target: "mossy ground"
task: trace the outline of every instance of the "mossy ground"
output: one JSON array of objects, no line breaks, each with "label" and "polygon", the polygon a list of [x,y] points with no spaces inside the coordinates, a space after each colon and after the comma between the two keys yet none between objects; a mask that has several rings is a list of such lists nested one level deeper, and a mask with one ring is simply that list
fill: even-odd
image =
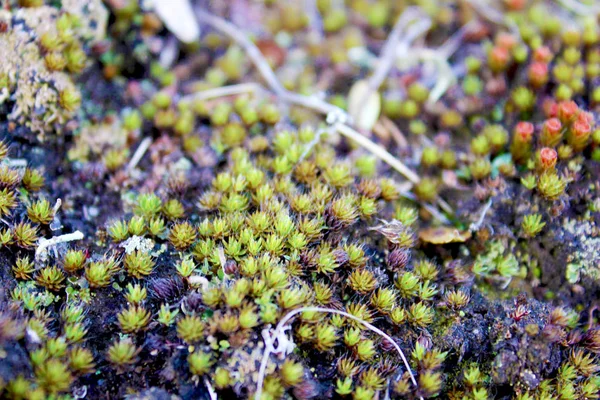
[{"label": "mossy ground", "polygon": [[[206,18],[200,39],[184,45],[163,24],[160,15],[134,1],[107,2],[106,36],[98,38],[100,14],[79,14],[76,2],[3,1],[5,13],[0,15],[0,43],[22,57],[17,69],[39,71],[34,80],[19,81],[11,62],[0,68],[1,103],[0,195],[0,397],[15,399],[68,398],[212,398],[255,398],[308,398],[591,399],[600,398],[600,329],[596,315],[600,290],[600,183],[600,132],[596,124],[600,101],[600,35],[597,10],[591,2],[583,16],[571,2],[505,0],[494,4],[456,1],[316,1],[314,9],[283,1],[223,3],[193,5],[238,25],[238,33],[252,38],[284,89],[263,90],[193,99],[240,83],[263,82],[243,44],[210,28]],[[418,41],[399,36],[409,55],[400,56],[362,104],[377,118],[354,113],[354,122],[344,120],[344,110],[322,115],[316,97],[303,98],[311,107],[299,107],[290,92],[319,96],[346,110],[353,84],[371,79],[378,56],[400,15],[413,13],[431,25]],[[350,317],[307,310],[292,320],[282,336],[271,337],[278,322],[300,307],[329,308],[371,324],[390,336],[408,358],[410,372],[390,341]],[[373,151],[348,140],[336,123],[345,123],[383,147]],[[415,173],[421,182],[406,180],[394,165],[378,159],[385,150]],[[42,252],[47,240],[80,231],[84,238],[52,245]],[[438,49],[450,35],[461,44],[447,54]],[[37,15],[48,16],[36,29],[28,25]],[[31,38],[25,46],[14,39],[25,33]],[[63,49],[69,62],[63,66],[56,50]],[[471,20],[471,28],[462,36],[459,29]],[[33,207],[46,199],[53,208]],[[433,97],[445,79],[450,85]],[[150,143],[135,163],[136,152]]]}]

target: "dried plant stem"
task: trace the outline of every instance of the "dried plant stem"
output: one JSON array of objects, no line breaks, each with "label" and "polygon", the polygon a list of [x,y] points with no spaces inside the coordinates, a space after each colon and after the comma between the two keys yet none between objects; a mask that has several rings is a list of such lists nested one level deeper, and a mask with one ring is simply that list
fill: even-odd
[{"label": "dried plant stem", "polygon": [[255,44],[242,32],[234,25],[216,16],[205,11],[200,8],[196,8],[196,14],[200,22],[208,25],[215,29],[224,33],[244,48],[248,56],[256,67],[269,86],[277,95],[281,95],[286,91],[280,83],[270,66]]},{"label": "dried plant stem", "polygon": [[411,170],[404,164],[394,157],[382,147],[350,127],[344,124],[340,124],[336,126],[337,131],[344,136],[354,141],[380,159],[385,162],[412,182],[416,184],[420,181],[419,176]]},{"label": "dried plant stem", "polygon": [[152,142],[152,137],[145,137],[142,141],[136,150],[133,156],[127,166],[127,171],[133,170],[139,163],[150,146]]},{"label": "dried plant stem", "polygon": [[[254,398],[260,400],[269,356],[276,351],[273,346],[275,341],[281,341],[283,335],[285,335],[285,331],[289,328],[286,324],[295,316],[303,312],[314,312],[336,314],[349,318],[361,324],[370,330],[381,336],[391,343],[400,356],[414,386],[418,386],[407,359],[402,350],[392,338],[380,329],[365,321],[357,317],[342,311],[328,308],[318,307],[302,307],[289,312],[281,319],[270,337],[272,341],[268,342],[265,338],[265,350],[261,362],[257,382],[257,389]],[[418,397],[423,400],[423,397]]]},{"label": "dried plant stem", "polygon": [[[391,69],[396,58],[399,47],[404,53],[408,48],[410,43],[427,31],[431,26],[431,20],[422,12],[420,8],[412,6],[405,9],[396,22],[385,43],[382,48],[380,56],[378,60],[376,68],[368,82],[370,91],[376,91],[381,85]],[[407,26],[417,20],[417,22],[406,30]],[[366,98],[371,94],[367,93]]]},{"label": "dried plant stem", "polygon": [[245,83],[233,85],[219,87],[205,90],[183,97],[181,101],[202,100],[207,100],[215,98],[223,97],[242,94],[256,92],[264,90],[262,86],[256,83],[250,82],[252,83]]},{"label": "dried plant stem", "polygon": [[41,259],[45,253],[47,248],[54,246],[60,243],[64,243],[72,241],[84,239],[83,233],[78,230],[75,232],[58,236],[53,237],[49,239],[43,238],[39,240],[38,245],[35,252],[35,259]]},{"label": "dried plant stem", "polygon": [[594,5],[587,5],[580,2],[576,0],[554,0],[559,4],[575,14],[582,16],[592,16],[597,15],[600,11],[600,7],[597,3],[594,7]]},{"label": "dried plant stem", "polygon": [[[351,119],[345,111],[314,96],[306,96],[288,91],[281,84],[266,60],[257,47],[234,25],[197,7],[196,13],[200,21],[227,35],[245,50],[255,66],[274,94],[282,100],[292,104],[305,107],[319,112],[326,115],[327,122],[335,125],[336,130],[344,136],[356,142],[379,158],[416,185],[420,180],[419,176],[413,171],[383,148],[364,136],[348,125]],[[424,28],[425,24],[417,24],[418,29],[414,29],[407,37],[418,37]],[[451,208],[444,200],[438,199],[440,205],[446,212],[453,213]],[[417,11],[413,10],[404,17],[404,21],[412,19]]]}]

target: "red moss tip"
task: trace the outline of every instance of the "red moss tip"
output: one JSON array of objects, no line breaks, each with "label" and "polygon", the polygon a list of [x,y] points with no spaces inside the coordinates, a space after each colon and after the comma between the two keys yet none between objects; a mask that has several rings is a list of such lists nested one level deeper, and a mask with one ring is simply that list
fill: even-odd
[{"label": "red moss tip", "polygon": [[558,118],[551,118],[544,121],[542,128],[541,141],[543,145],[553,147],[559,144],[562,137],[562,124]]},{"label": "red moss tip", "polygon": [[519,11],[524,9],[528,1],[524,0],[505,0],[504,2],[506,7],[510,10],[513,11]]},{"label": "red moss tip", "polygon": [[529,80],[533,87],[539,87],[543,85],[548,82],[549,77],[547,64],[543,62],[534,62],[529,66],[528,75]]},{"label": "red moss tip", "polygon": [[551,51],[548,47],[544,46],[541,46],[534,51],[533,56],[533,60],[537,62],[547,63],[551,61],[553,57],[553,55]]},{"label": "red moss tip", "polygon": [[496,39],[496,44],[497,46],[507,50],[510,50],[516,46],[517,42],[517,41],[514,36],[508,33],[499,33]]},{"label": "red moss tip", "polygon": [[591,132],[591,127],[588,122],[578,120],[573,123],[572,127],[572,131],[575,136],[580,138],[589,136]]},{"label": "red moss tip", "polygon": [[543,102],[542,106],[544,114],[547,118],[554,118],[558,116],[558,105],[556,101],[550,98],[546,98]]},{"label": "red moss tip", "polygon": [[581,111],[577,116],[577,121],[585,123],[591,126],[594,122],[594,118],[592,113]]},{"label": "red moss tip", "polygon": [[563,101],[558,104],[558,116],[562,123],[565,124],[571,122],[576,116],[579,110],[577,104],[573,101]]},{"label": "red moss tip", "polygon": [[507,66],[510,59],[509,51],[505,47],[495,46],[490,52],[488,59],[489,65],[492,71],[497,72],[504,70]]},{"label": "red moss tip", "polygon": [[534,126],[531,122],[521,121],[516,126],[514,131],[515,137],[515,141],[522,143],[528,143],[532,142],[534,130]]},{"label": "red moss tip", "polygon": [[538,158],[541,169],[546,170],[552,169],[555,167],[557,160],[557,154],[556,150],[548,147],[543,147],[539,152]]}]

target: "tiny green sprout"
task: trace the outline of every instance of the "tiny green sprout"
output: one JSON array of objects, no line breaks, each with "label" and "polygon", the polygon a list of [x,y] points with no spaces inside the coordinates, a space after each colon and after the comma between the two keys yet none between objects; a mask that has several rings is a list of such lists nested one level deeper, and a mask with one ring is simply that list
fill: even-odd
[{"label": "tiny green sprout", "polygon": [[49,202],[45,199],[41,199],[33,203],[27,208],[27,212],[29,219],[33,222],[38,223],[43,225],[47,225],[51,223],[54,217],[52,208]]},{"label": "tiny green sprout", "polygon": [[150,193],[148,194],[141,194],[138,198],[137,205],[134,211],[138,215],[149,219],[157,215],[161,211],[162,203],[161,199],[155,194]]},{"label": "tiny green sprout", "polygon": [[111,224],[108,228],[108,233],[114,242],[121,242],[125,240],[129,237],[129,230],[128,225],[125,221],[117,220]]},{"label": "tiny green sprout", "polygon": [[148,224],[148,230],[150,234],[156,237],[160,236],[164,233],[166,228],[164,219],[159,217],[154,217],[156,218],[151,219],[149,223]]},{"label": "tiny green sprout", "polygon": [[259,316],[257,312],[255,307],[251,306],[245,306],[240,310],[239,319],[239,324],[242,329],[251,329],[259,325]]},{"label": "tiny green sprout", "polygon": [[523,231],[527,237],[534,237],[541,232],[546,223],[542,221],[542,216],[538,213],[527,215],[523,218],[522,224],[521,222],[521,227]]},{"label": "tiny green sprout", "polygon": [[423,303],[414,303],[409,308],[409,318],[411,323],[419,327],[424,327],[431,324],[433,321],[434,313],[433,309],[429,307]]},{"label": "tiny green sprout", "polygon": [[190,247],[197,237],[196,231],[194,227],[188,222],[182,222],[174,225],[171,229],[169,236],[169,240],[172,245],[178,250],[184,250]]},{"label": "tiny green sprout", "polygon": [[440,153],[437,147],[431,146],[423,149],[421,157],[421,165],[424,167],[433,167],[439,164],[440,158]]},{"label": "tiny green sprout", "polygon": [[555,172],[548,171],[548,172],[541,174],[538,181],[537,188],[541,196],[550,201],[558,199],[565,191],[567,184],[564,178],[561,177]]},{"label": "tiny green sprout", "polygon": [[419,288],[419,279],[414,273],[410,272],[405,272],[397,277],[395,284],[399,291],[401,295],[406,298],[415,296],[418,292]]},{"label": "tiny green sprout", "polygon": [[380,288],[371,295],[370,301],[374,308],[381,312],[385,313],[391,311],[395,304],[396,300],[396,292],[391,289],[387,288]]},{"label": "tiny green sprout", "polygon": [[[213,253],[215,249],[215,243],[210,239],[204,239],[206,240],[201,240],[194,246],[193,251],[193,255],[198,261],[203,261],[209,258]],[[181,272],[185,274],[189,269],[189,265],[183,267]]]},{"label": "tiny green sprout", "polygon": [[81,73],[86,66],[87,61],[87,57],[85,53],[79,46],[72,45],[67,48],[65,52],[66,64],[67,69],[72,73]]},{"label": "tiny green sprout", "polygon": [[353,183],[354,179],[351,173],[351,168],[347,165],[338,163],[325,169],[323,172],[323,176],[326,182],[336,188],[343,188]]},{"label": "tiny green sprout", "polygon": [[140,106],[140,111],[143,117],[148,120],[152,120],[156,114],[157,113],[157,109],[155,105],[154,104],[150,102],[146,102]]},{"label": "tiny green sprout", "polygon": [[361,385],[367,388],[374,390],[380,390],[385,389],[386,381],[379,370],[375,367],[370,367],[363,371],[360,375],[360,379]]},{"label": "tiny green sprout", "polygon": [[169,107],[171,104],[171,96],[165,91],[160,91],[155,94],[152,99],[153,104],[157,107],[161,109],[165,109]]},{"label": "tiny green sprout", "polygon": [[276,105],[269,103],[264,103],[259,108],[259,116],[261,120],[267,124],[273,125],[277,123],[281,117],[280,112]]},{"label": "tiny green sprout", "polygon": [[232,122],[225,125],[220,133],[220,138],[223,144],[228,147],[233,147],[240,146],[244,141],[247,135],[246,129],[242,124]]},{"label": "tiny green sprout", "polygon": [[600,370],[600,368],[597,363],[593,355],[589,353],[586,353],[583,349],[578,349],[571,352],[569,360],[571,365],[582,375],[587,377],[592,375]]},{"label": "tiny green sprout", "polygon": [[127,110],[123,115],[123,126],[126,130],[131,131],[135,131],[141,128],[143,123],[142,118],[140,111],[134,109],[132,110]]},{"label": "tiny green sprout", "polygon": [[464,372],[464,383],[470,387],[474,387],[478,385],[483,382],[483,376],[478,366],[476,365],[472,365],[465,371]]},{"label": "tiny green sprout", "polygon": [[351,377],[345,377],[343,380],[339,378],[336,381],[336,385],[335,392],[342,396],[346,396],[352,393],[353,391],[353,382]]},{"label": "tiny green sprout", "polygon": [[81,103],[81,95],[77,89],[73,88],[66,88],[59,92],[59,102],[62,107],[69,112],[73,112],[77,110]]},{"label": "tiny green sprout", "polygon": [[[373,321],[373,315],[369,309],[366,304],[356,303],[350,303],[347,307],[347,313],[352,315],[359,319],[369,323]],[[353,326],[360,327],[364,327],[355,321],[353,320],[348,322]],[[334,320],[332,317],[332,323]]]},{"label": "tiny green sprout", "polygon": [[39,272],[36,276],[36,280],[37,284],[44,287],[49,290],[54,291],[60,290],[63,286],[63,282],[65,279],[64,273],[57,267],[45,267],[39,271]]},{"label": "tiny green sprout", "polygon": [[90,287],[95,288],[105,287],[109,285],[112,277],[117,271],[118,269],[115,261],[111,259],[105,260],[91,263],[86,267],[84,275]]},{"label": "tiny green sprout", "polygon": [[163,325],[168,326],[172,325],[174,323],[177,316],[179,312],[177,309],[171,310],[168,304],[162,304],[158,312],[157,321]]},{"label": "tiny green sprout", "polygon": [[225,389],[230,386],[232,382],[232,378],[228,370],[224,368],[220,367],[217,367],[214,373],[214,384],[217,389],[221,390]]},{"label": "tiny green sprout", "polygon": [[435,264],[427,260],[421,260],[415,265],[415,269],[414,271],[422,280],[429,281],[435,280],[439,273],[439,271]]},{"label": "tiny green sprout", "polygon": [[193,344],[199,341],[204,337],[204,331],[205,327],[203,322],[198,316],[194,315],[187,315],[177,321],[177,333],[178,337],[184,341],[189,344]]},{"label": "tiny green sprout", "polygon": [[241,306],[243,302],[245,294],[244,293],[237,290],[230,290],[225,292],[224,291],[224,296],[225,304],[232,308],[237,308]]},{"label": "tiny green sprout", "polygon": [[414,191],[418,198],[426,202],[430,202],[434,201],[438,194],[439,184],[435,178],[425,177],[418,183],[414,186]]},{"label": "tiny green sprout", "polygon": [[81,341],[86,336],[87,330],[83,324],[78,322],[76,323],[66,324],[64,328],[64,333],[66,340],[70,343],[76,343]]},{"label": "tiny green sprout", "polygon": [[60,337],[51,338],[46,341],[45,345],[45,349],[49,357],[54,357],[58,358],[62,357],[66,354],[67,348],[67,343],[64,338]]},{"label": "tiny green sprout", "polygon": [[237,316],[228,312],[223,314],[217,313],[215,314],[215,318],[218,330],[222,333],[226,335],[230,335],[238,331],[239,327],[239,321]]},{"label": "tiny green sprout", "polygon": [[125,333],[133,333],[138,332],[144,329],[150,321],[151,316],[149,312],[144,308],[140,306],[130,306],[129,308],[125,309],[118,314],[117,318],[122,331]]},{"label": "tiny green sprout", "polygon": [[407,319],[407,314],[403,308],[399,307],[394,307],[396,308],[393,308],[390,314],[390,318],[395,325],[402,325]]},{"label": "tiny green sprout", "polygon": [[419,375],[419,387],[422,392],[428,397],[434,396],[441,390],[442,382],[442,375],[438,372],[426,371]]},{"label": "tiny green sprout", "polygon": [[461,290],[449,290],[444,295],[444,300],[447,307],[453,310],[457,310],[462,308],[466,306],[469,302],[470,298],[468,294]]},{"label": "tiny green sprout", "polygon": [[168,109],[166,110],[161,110],[157,111],[154,117],[154,126],[159,129],[168,129],[173,127],[177,120],[177,115],[173,109]]},{"label": "tiny green sprout", "polygon": [[107,357],[108,361],[112,364],[119,370],[129,365],[134,364],[137,360],[137,356],[140,350],[137,348],[130,338],[122,338],[112,343],[107,352]]},{"label": "tiny green sprout", "polygon": [[13,231],[15,243],[20,247],[28,249],[34,246],[38,238],[37,233],[38,233],[37,228],[28,223],[24,222],[20,222],[15,226]]},{"label": "tiny green sprout", "polygon": [[19,172],[15,169],[10,168],[6,165],[3,165],[0,169],[0,186],[4,188],[13,188],[19,184],[20,178]]},{"label": "tiny green sprout", "polygon": [[69,368],[78,374],[83,375],[88,374],[94,371],[95,364],[94,363],[94,358],[92,352],[88,349],[77,346],[73,346],[69,351],[68,360]]},{"label": "tiny green sprout", "polygon": [[124,262],[124,266],[128,274],[136,278],[142,278],[151,274],[155,263],[150,254],[146,252],[139,250],[135,251],[125,255]]},{"label": "tiny green sprout", "polygon": [[147,290],[143,287],[138,284],[132,285],[130,282],[127,286],[127,293],[125,294],[126,300],[130,303],[134,305],[139,305],[146,299],[147,295]]},{"label": "tiny green sprout", "polygon": [[60,360],[56,359],[51,359],[44,363],[43,363],[36,368],[36,375],[38,384],[51,394],[55,394],[67,391],[72,383],[73,378],[68,369],[68,365]]},{"label": "tiny green sprout", "polygon": [[27,328],[32,330],[38,337],[42,339],[42,340],[47,338],[49,332],[45,322],[41,320],[38,318],[32,318],[28,321],[27,326]]},{"label": "tiny green sprout", "polygon": [[190,353],[187,359],[189,366],[190,372],[195,375],[200,376],[206,374],[214,363],[211,353],[207,353],[202,351],[197,351],[193,353]]},{"label": "tiny green sprout", "polygon": [[401,206],[396,209],[394,216],[394,218],[402,223],[403,225],[410,226],[414,225],[418,219],[418,210],[415,208],[407,206]]},{"label": "tiny green sprout", "polygon": [[181,260],[176,266],[176,270],[179,275],[184,278],[189,278],[193,273],[196,268],[196,266],[191,257],[187,256],[186,256],[181,259]]},{"label": "tiny green sprout", "polygon": [[535,175],[533,174],[528,174],[521,178],[521,183],[526,189],[531,190],[535,189],[537,185],[537,179]]},{"label": "tiny green sprout", "polygon": [[81,250],[68,250],[63,259],[63,268],[67,273],[73,273],[84,268],[87,258],[85,252]]},{"label": "tiny green sprout", "polygon": [[271,234],[266,237],[263,243],[264,249],[271,254],[278,256],[282,254],[284,249],[284,238],[275,234]]},{"label": "tiny green sprout", "polygon": [[355,167],[359,175],[366,178],[374,176],[377,170],[377,158],[373,156],[369,155],[365,155],[358,157],[355,161]]},{"label": "tiny green sprout", "polygon": [[326,218],[328,225],[333,229],[340,229],[348,226],[354,223],[357,219],[359,215],[355,203],[355,197],[349,194],[345,194],[335,199],[327,206],[326,213]]},{"label": "tiny green sprout", "polygon": [[469,169],[471,175],[473,179],[477,180],[481,180],[487,178],[491,174],[492,170],[492,164],[487,158],[479,157],[470,162]]},{"label": "tiny green sprout", "polygon": [[284,310],[288,310],[296,307],[306,302],[307,298],[307,293],[305,289],[300,287],[293,287],[285,290],[279,293],[278,298],[278,303]]},{"label": "tiny green sprout", "polygon": [[280,367],[279,374],[284,384],[290,387],[292,387],[298,384],[302,381],[304,372],[304,368],[301,363],[292,361],[291,359],[286,359]]},{"label": "tiny green sprout", "polygon": [[66,305],[61,312],[61,318],[65,324],[71,324],[83,322],[85,314],[84,308],[78,304],[72,303]]},{"label": "tiny green sprout", "polygon": [[162,211],[165,216],[169,220],[174,220],[182,218],[184,216],[185,212],[184,208],[180,201],[176,199],[169,199],[164,205]]},{"label": "tiny green sprout", "polygon": [[40,38],[40,44],[42,48],[46,51],[54,51],[59,49],[62,45],[60,37],[55,33],[49,31],[43,34]]},{"label": "tiny green sprout", "polygon": [[140,216],[133,216],[130,220],[128,224],[128,232],[132,235],[137,236],[143,236],[146,230],[146,220],[144,217]]},{"label": "tiny green sprout", "polygon": [[355,291],[361,294],[366,294],[371,292],[377,287],[378,283],[374,273],[367,269],[354,269],[351,273],[348,278],[347,282],[349,286]]},{"label": "tiny green sprout", "polygon": [[535,104],[536,98],[534,93],[529,89],[523,86],[519,86],[512,93],[511,97],[512,101],[516,108],[520,111],[529,111]]},{"label": "tiny green sprout", "polygon": [[369,198],[362,196],[358,203],[358,211],[364,218],[368,218],[376,214],[378,210],[378,207],[375,199]]},{"label": "tiny green sprout", "polygon": [[15,266],[11,267],[16,279],[27,280],[31,279],[31,275],[35,270],[34,262],[30,260],[29,256],[25,256],[23,257],[18,257],[15,262]]},{"label": "tiny green sprout", "polygon": [[8,188],[5,188],[0,191],[0,217],[4,217],[10,215],[11,212],[17,205],[16,193]]},{"label": "tiny green sprout", "polygon": [[355,346],[354,351],[358,359],[362,361],[367,361],[373,359],[377,351],[376,345],[373,340],[369,339],[364,339],[366,340],[362,340]]},{"label": "tiny green sprout", "polygon": [[344,343],[349,347],[353,347],[355,346],[361,341],[362,337],[361,330],[358,328],[348,328],[344,333]]},{"label": "tiny green sprout", "polygon": [[325,352],[333,348],[335,345],[338,338],[337,332],[335,327],[329,324],[318,324],[315,328],[315,346],[318,351]]},{"label": "tiny green sprout", "polygon": [[229,193],[222,196],[220,207],[219,205],[219,210],[224,213],[233,213],[241,211],[245,211],[248,207],[248,198],[242,194],[234,193]]}]

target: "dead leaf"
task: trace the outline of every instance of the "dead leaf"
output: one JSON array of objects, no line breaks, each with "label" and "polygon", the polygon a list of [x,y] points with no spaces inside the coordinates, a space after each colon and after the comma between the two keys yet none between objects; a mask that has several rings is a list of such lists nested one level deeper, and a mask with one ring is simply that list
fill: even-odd
[{"label": "dead leaf", "polygon": [[437,244],[458,243],[462,243],[468,240],[471,236],[470,231],[459,231],[458,229],[449,227],[432,227],[424,229],[419,232],[419,239],[426,243]]},{"label": "dead leaf", "polygon": [[348,95],[348,111],[354,120],[354,123],[357,128],[365,130],[371,130],[379,117],[381,109],[381,102],[379,93],[375,90],[371,90],[367,81],[365,80],[359,80],[353,84]]},{"label": "dead leaf", "polygon": [[152,3],[157,14],[168,30],[172,33],[181,41],[185,43],[191,43],[198,39],[200,35],[200,28],[191,5],[190,0],[153,0]]}]

